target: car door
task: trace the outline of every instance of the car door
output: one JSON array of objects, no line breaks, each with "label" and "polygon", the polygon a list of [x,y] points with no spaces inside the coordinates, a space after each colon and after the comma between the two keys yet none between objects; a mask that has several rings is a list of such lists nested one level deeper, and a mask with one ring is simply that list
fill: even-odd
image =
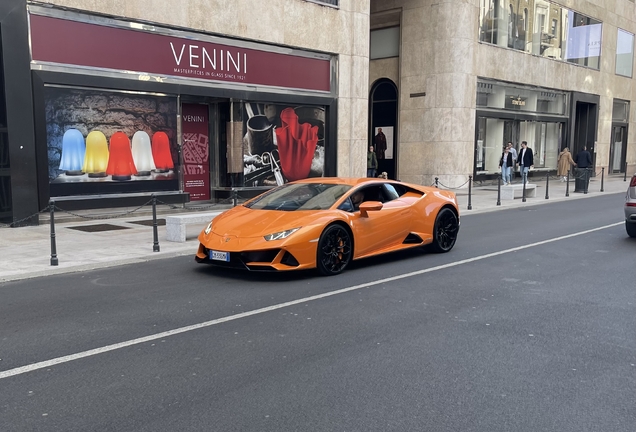
[{"label": "car door", "polygon": [[370,211],[364,216],[359,210],[355,211],[352,220],[352,229],[354,233],[355,245],[354,258],[371,254],[398,244],[402,242],[408,233],[408,229],[411,209],[409,205],[399,200],[399,197],[387,195],[384,183],[378,183],[371,186],[364,187],[365,197],[364,201],[379,201],[383,203],[382,209],[375,211]]}]

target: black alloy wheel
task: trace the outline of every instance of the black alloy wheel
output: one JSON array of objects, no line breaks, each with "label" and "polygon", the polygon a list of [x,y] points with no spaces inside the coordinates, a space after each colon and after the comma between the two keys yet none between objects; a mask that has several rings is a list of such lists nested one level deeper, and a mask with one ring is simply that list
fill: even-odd
[{"label": "black alloy wheel", "polygon": [[443,208],[437,215],[434,227],[432,249],[435,253],[445,253],[450,251],[455,244],[459,227],[459,222],[455,213],[450,208]]},{"label": "black alloy wheel", "polygon": [[351,260],[353,247],[352,246],[352,239],[347,229],[338,224],[334,224],[327,227],[322,233],[318,243],[317,260],[317,267],[321,274],[328,276],[339,274],[344,270]]}]

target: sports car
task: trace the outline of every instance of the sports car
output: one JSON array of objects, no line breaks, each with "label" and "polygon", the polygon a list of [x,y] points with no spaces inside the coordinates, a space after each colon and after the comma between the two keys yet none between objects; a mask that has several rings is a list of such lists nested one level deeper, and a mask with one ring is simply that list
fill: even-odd
[{"label": "sports car", "polygon": [[200,244],[195,258],[197,262],[242,269],[283,271],[316,268],[325,276],[341,273],[351,261],[386,253],[428,245],[433,251],[443,253],[451,250],[456,241],[460,223],[457,199],[454,192],[391,180],[368,178],[323,178],[306,179],[281,185],[223,213],[212,220],[198,236]]}]

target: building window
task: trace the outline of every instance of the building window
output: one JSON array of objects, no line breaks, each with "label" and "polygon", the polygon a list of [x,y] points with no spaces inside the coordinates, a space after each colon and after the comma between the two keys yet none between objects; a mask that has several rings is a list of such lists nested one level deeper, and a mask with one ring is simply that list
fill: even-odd
[{"label": "building window", "polygon": [[304,0],[311,2],[325,5],[335,7],[339,7],[339,0]]},{"label": "building window", "polygon": [[628,77],[632,77],[634,46],[634,35],[621,29],[618,28],[616,58],[616,67],[615,72],[616,74]]},{"label": "building window", "polygon": [[400,27],[391,27],[371,31],[370,44],[370,60],[394,57],[398,57],[399,55]]},{"label": "building window", "polygon": [[479,29],[479,41],[527,52],[532,54],[577,64],[599,70],[600,66],[602,22],[567,9],[546,0],[534,0],[532,10],[508,3],[505,7],[499,0],[480,0]]}]

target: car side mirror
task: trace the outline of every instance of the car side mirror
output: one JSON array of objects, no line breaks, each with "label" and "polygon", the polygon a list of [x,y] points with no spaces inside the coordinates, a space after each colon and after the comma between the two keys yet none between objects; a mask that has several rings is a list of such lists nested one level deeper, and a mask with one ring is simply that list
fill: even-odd
[{"label": "car side mirror", "polygon": [[381,202],[377,201],[369,201],[361,203],[359,209],[361,213],[361,216],[366,217],[368,216],[368,212],[371,211],[378,211],[382,209],[383,208],[383,204]]}]

